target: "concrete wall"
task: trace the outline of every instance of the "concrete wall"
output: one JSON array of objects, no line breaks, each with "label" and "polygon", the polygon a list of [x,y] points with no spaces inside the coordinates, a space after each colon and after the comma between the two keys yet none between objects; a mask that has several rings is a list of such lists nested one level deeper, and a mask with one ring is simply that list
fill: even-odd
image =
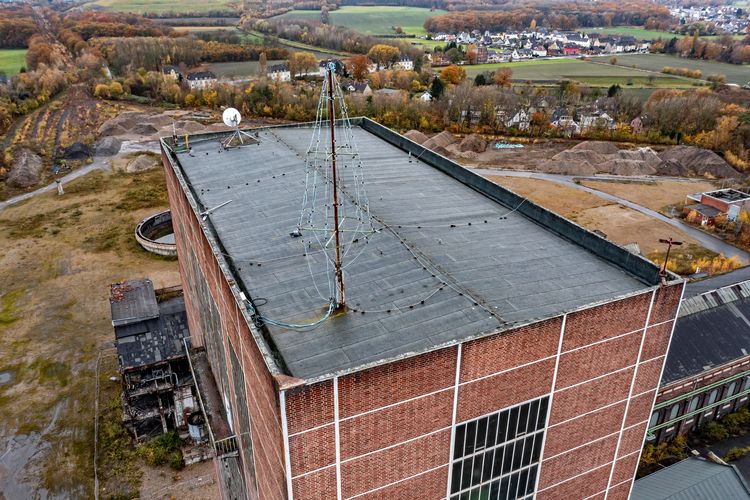
[{"label": "concrete wall", "polygon": [[230,414],[230,418],[241,452],[242,478],[231,478],[232,484],[242,486],[250,499],[283,499],[285,494],[282,435],[278,396],[275,379],[267,367],[267,360],[258,345],[232,290],[224,268],[217,260],[206,233],[180,184],[180,178],[165,155],[164,162],[181,274],[190,331],[194,345],[205,345],[217,384]]},{"label": "concrete wall", "polygon": [[678,284],[547,320],[532,325],[409,358],[312,385],[289,389],[285,394],[291,480],[294,498],[337,498],[337,477],[340,477],[341,498],[441,498],[447,495],[451,433],[455,425],[550,393],[552,400],[537,492],[537,498],[581,498],[609,491],[609,499],[626,499],[629,494],[661,372],[683,284]]}]

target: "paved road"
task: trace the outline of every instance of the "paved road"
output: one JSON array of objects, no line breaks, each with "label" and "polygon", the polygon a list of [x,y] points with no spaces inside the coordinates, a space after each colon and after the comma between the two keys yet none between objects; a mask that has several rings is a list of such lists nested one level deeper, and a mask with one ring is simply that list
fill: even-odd
[{"label": "paved road", "polygon": [[[740,249],[710,234],[704,232],[683,222],[682,220],[668,217],[658,212],[613,195],[578,184],[574,180],[589,179],[601,180],[610,178],[622,180],[622,178],[607,176],[585,177],[523,171],[517,171],[497,169],[479,169],[475,168],[470,170],[480,175],[486,176],[491,175],[539,179],[554,182],[592,194],[606,200],[623,205],[668,224],[685,233],[697,241],[704,247],[715,252],[720,253],[728,257],[735,256],[742,262],[746,264],[750,263],[750,253]],[[627,179],[658,180],[652,177],[630,177]]]}]

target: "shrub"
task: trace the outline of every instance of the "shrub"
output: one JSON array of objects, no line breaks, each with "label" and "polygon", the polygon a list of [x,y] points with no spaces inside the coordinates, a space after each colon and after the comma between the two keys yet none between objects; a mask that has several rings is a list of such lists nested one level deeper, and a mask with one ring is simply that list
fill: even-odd
[{"label": "shrub", "polygon": [[707,441],[712,442],[721,441],[729,437],[729,433],[725,426],[718,422],[714,421],[711,421],[700,427],[698,432],[701,438]]},{"label": "shrub", "polygon": [[176,432],[170,432],[161,435],[149,441],[138,446],[138,453],[150,466],[158,466],[167,463],[173,468],[178,470],[184,467],[181,449],[181,440]]},{"label": "shrub", "polygon": [[729,462],[741,459],[750,452],[750,447],[745,447],[741,448],[737,447],[732,447],[723,458],[724,461]]}]

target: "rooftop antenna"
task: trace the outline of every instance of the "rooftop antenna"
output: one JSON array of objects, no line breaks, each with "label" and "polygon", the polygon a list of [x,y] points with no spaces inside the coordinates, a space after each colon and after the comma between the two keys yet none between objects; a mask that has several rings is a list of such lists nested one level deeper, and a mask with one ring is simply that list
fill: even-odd
[{"label": "rooftop antenna", "polygon": [[257,142],[251,135],[239,129],[239,127],[242,118],[238,110],[232,107],[225,109],[222,115],[222,119],[225,125],[234,129],[231,135],[221,142],[224,148],[228,148],[234,145],[244,145],[246,140],[252,144]]},{"label": "rooftop antenna", "polygon": [[[297,231],[291,233],[295,238],[302,235],[307,255],[315,252],[324,254],[329,297],[325,297],[315,282],[315,286],[320,296],[333,303],[335,313],[346,309],[346,291],[344,276],[347,266],[359,256],[370,236],[374,234],[369,211],[369,204],[364,187],[363,166],[357,148],[340,86],[336,79],[336,64],[330,61],[326,66],[326,73],[320,96],[313,133],[305,161],[306,171],[306,187]],[[314,283],[316,274],[308,260]]]},{"label": "rooftop antenna", "polygon": [[675,241],[671,236],[669,239],[659,239],[659,242],[667,245],[667,249],[665,257],[664,262],[660,270],[659,275],[663,284],[666,284],[668,259],[672,246],[681,246],[683,243],[679,241]]}]

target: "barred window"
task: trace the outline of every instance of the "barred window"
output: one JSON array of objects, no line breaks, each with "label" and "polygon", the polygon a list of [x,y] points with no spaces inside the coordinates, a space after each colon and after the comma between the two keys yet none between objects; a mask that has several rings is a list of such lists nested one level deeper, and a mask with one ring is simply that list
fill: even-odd
[{"label": "barred window", "polygon": [[548,409],[548,396],[457,425],[455,434],[450,491],[452,500],[498,500],[531,498],[534,493]]}]

